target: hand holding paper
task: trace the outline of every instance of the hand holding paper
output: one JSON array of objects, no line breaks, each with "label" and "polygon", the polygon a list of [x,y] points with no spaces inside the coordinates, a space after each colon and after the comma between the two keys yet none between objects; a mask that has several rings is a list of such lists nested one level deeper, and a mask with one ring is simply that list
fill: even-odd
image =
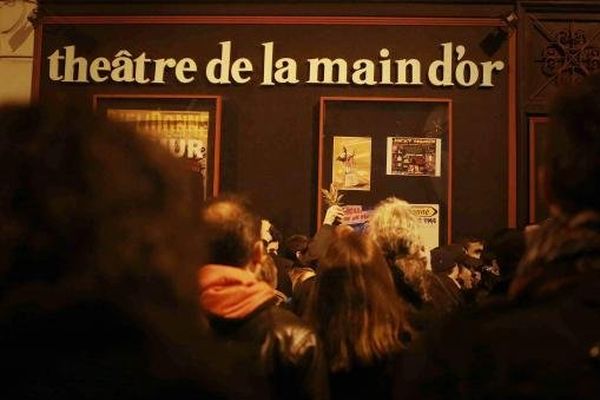
[{"label": "hand holding paper", "polygon": [[341,221],[344,215],[344,211],[342,207],[338,205],[333,205],[328,208],[324,219],[323,222],[324,225],[333,225],[336,220]]}]

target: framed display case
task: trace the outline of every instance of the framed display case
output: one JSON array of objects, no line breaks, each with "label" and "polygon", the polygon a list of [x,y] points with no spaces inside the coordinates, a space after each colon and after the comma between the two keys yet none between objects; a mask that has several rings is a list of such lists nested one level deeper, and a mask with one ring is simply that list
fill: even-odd
[{"label": "framed display case", "polygon": [[171,95],[137,95],[97,94],[92,97],[94,110],[104,117],[127,125],[140,134],[165,146],[175,157],[183,159],[203,188],[205,198],[219,193],[221,118],[221,96]]},{"label": "framed display case", "polygon": [[[452,103],[451,99],[433,98],[334,97],[321,97],[320,103],[318,187],[328,189],[332,183],[343,197],[344,204],[353,216],[362,214],[364,218],[356,218],[359,223],[368,218],[368,213],[381,201],[392,195],[405,200],[412,204],[414,211],[424,224],[423,238],[427,247],[432,248],[451,241],[452,237]],[[319,191],[318,206],[318,224],[322,220],[326,206]]]}]

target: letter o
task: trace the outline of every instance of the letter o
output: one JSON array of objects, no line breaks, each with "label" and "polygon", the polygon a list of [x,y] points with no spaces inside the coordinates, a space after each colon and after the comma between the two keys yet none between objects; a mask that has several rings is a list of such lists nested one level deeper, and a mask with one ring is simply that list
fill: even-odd
[{"label": "letter o", "polygon": [[[477,81],[479,77],[479,73],[477,65],[474,61],[466,60],[458,63],[455,73],[456,80],[459,85],[468,87],[474,85]],[[465,76],[465,71],[468,67],[469,73],[469,79],[470,80],[466,81]]]}]

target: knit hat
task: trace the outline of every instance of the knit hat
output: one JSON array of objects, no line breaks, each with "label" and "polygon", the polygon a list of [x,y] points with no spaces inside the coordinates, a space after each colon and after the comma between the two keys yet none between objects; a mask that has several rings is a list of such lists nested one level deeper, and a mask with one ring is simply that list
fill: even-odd
[{"label": "knit hat", "polygon": [[431,251],[431,259],[432,271],[436,273],[442,273],[451,271],[458,262],[462,259],[464,252],[461,245],[452,244],[445,246],[436,248]]}]

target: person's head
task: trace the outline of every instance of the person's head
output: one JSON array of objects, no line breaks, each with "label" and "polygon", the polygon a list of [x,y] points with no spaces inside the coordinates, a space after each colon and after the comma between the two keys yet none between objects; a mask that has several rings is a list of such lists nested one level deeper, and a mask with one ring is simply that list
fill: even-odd
[{"label": "person's head", "polygon": [[454,279],[459,277],[461,269],[460,262],[464,255],[462,245],[452,244],[433,249],[431,252],[431,264],[433,272],[442,275],[446,275]]},{"label": "person's head", "polygon": [[[196,387],[200,380],[208,386],[211,379],[220,379],[190,358],[188,354],[203,355],[210,347],[200,325],[196,303],[196,266],[201,262],[197,196],[193,194],[185,171],[166,151],[119,126],[110,124],[76,107],[58,107],[8,108],[0,110],[0,351],[4,366],[3,398],[71,398],[104,399],[116,396],[142,398],[169,397]],[[193,390],[188,395],[203,396],[203,391]]]},{"label": "person's head", "polygon": [[419,219],[411,212],[410,204],[393,196],[379,203],[374,210],[370,218],[368,231],[369,235],[378,245],[382,251],[390,268],[399,268],[403,274],[404,280],[412,286],[424,299],[428,298],[424,277],[427,266],[427,259],[421,239],[418,234]]},{"label": "person's head", "polygon": [[423,247],[421,240],[417,232],[419,222],[417,218],[411,211],[410,205],[405,201],[394,197],[390,197],[379,203],[374,210],[369,221],[369,234],[374,241],[379,245],[386,258],[391,260],[420,252]]},{"label": "person's head", "polygon": [[[199,205],[189,184],[189,177],[180,164],[159,147],[119,126],[105,122],[73,106],[51,108],[3,109],[0,121],[0,297],[26,284],[59,285],[66,281],[92,281],[94,285],[102,283],[114,290],[129,275],[134,280],[144,275],[147,282],[169,282],[176,277],[178,290],[195,291],[194,276],[199,257],[197,213]],[[123,287],[123,295],[127,295],[127,289]]]},{"label": "person's head", "polygon": [[566,214],[571,214],[584,210],[600,211],[600,142],[600,73],[588,77],[578,84],[563,90],[554,102],[551,111],[551,132],[544,137],[543,158],[544,162],[540,172],[544,185],[546,197],[552,208]]},{"label": "person's head", "polygon": [[295,262],[299,261],[302,255],[306,254],[310,240],[306,235],[294,234],[285,240],[284,250],[283,253],[283,257]]},{"label": "person's head", "polygon": [[518,265],[526,250],[526,242],[524,232],[516,229],[506,228],[495,233],[490,240],[488,246],[490,251],[494,254],[502,280],[509,281],[513,279]]},{"label": "person's head", "polygon": [[245,201],[239,198],[230,196],[222,196],[213,199],[206,204],[201,213],[202,222],[206,233],[207,251],[207,263],[251,269],[255,265],[264,261],[265,255],[264,246],[261,239],[261,221]]},{"label": "person's head", "polygon": [[484,250],[484,240],[476,237],[466,237],[461,241],[465,254],[471,258],[480,259],[482,254]]},{"label": "person's head", "polygon": [[270,286],[276,290],[278,283],[278,277],[277,275],[278,271],[277,266],[274,260],[271,256],[263,258],[260,264],[260,268],[255,271],[258,280],[265,282]]},{"label": "person's head", "polygon": [[313,322],[324,341],[330,369],[334,371],[349,369],[356,363],[367,364],[399,350],[401,346],[399,338],[402,331],[408,332],[408,328],[401,303],[395,292],[391,276],[382,253],[376,244],[367,237],[355,232],[338,233],[321,262],[309,303],[308,318]]}]

